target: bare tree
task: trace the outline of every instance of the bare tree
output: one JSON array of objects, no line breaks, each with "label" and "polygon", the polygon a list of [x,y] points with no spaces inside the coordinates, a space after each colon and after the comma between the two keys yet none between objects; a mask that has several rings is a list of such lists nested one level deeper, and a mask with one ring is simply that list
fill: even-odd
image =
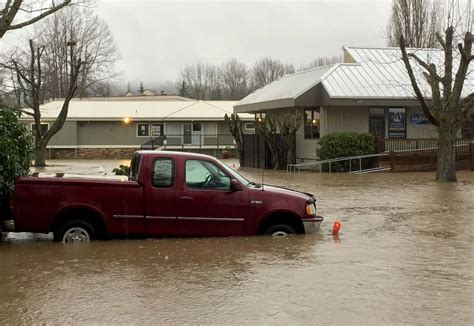
[{"label": "bare tree", "polygon": [[295,164],[296,162],[296,131],[300,128],[302,120],[302,115],[300,111],[286,111],[277,114],[275,118],[277,122],[278,128],[283,141],[283,145],[282,156],[280,159],[280,167],[286,167],[286,163]]},{"label": "bare tree", "polygon": [[311,69],[321,67],[327,66],[342,62],[342,57],[340,56],[334,56],[330,57],[324,56],[325,57],[320,57],[315,59],[308,64],[299,67],[298,71],[302,71]]},{"label": "bare tree", "polygon": [[[7,31],[19,29],[33,24],[67,6],[71,4],[72,0],[64,0],[57,2],[51,1],[51,5],[47,7],[42,7],[43,2],[42,0],[38,6],[38,1],[8,0],[2,5],[3,8],[0,12],[0,40],[4,36]],[[26,16],[19,22],[14,21],[19,12],[24,13]]]},{"label": "bare tree", "polygon": [[281,61],[269,58],[270,57],[265,57],[258,60],[254,65],[252,71],[252,89],[257,89],[262,87],[286,74],[295,73],[294,65],[282,63]]},{"label": "bare tree", "polygon": [[192,98],[200,100],[215,99],[216,95],[218,97],[221,92],[219,77],[217,68],[209,63],[200,61],[190,65],[186,65],[181,72],[181,79],[179,84],[185,83],[188,95]]},{"label": "bare tree", "polygon": [[387,26],[388,42],[388,46],[398,46],[399,39],[403,35],[407,47],[420,48],[432,48],[438,45],[436,39],[435,34],[441,31],[442,27],[442,8],[439,0],[393,0],[392,5],[392,12],[390,20]]},{"label": "bare tree", "polygon": [[238,114],[233,114],[229,116],[225,113],[225,121],[229,128],[230,132],[234,138],[236,146],[239,156],[239,162],[240,166],[244,166],[244,150],[243,146],[244,146],[243,122],[240,118]]},{"label": "bare tree", "polygon": [[[438,135],[437,168],[436,180],[442,182],[456,182],[455,160],[456,152],[454,145],[459,131],[461,127],[474,111],[474,93],[463,95],[463,88],[470,64],[474,57],[472,53],[472,16],[469,2],[466,17],[460,17],[456,22],[453,18],[456,12],[460,12],[456,6],[451,6],[447,20],[448,26],[443,34],[436,33],[437,40],[442,49],[444,62],[438,65],[421,57],[415,52],[409,52],[406,48],[407,44],[404,35],[400,35],[399,42],[403,61],[407,70],[414,92],[427,118],[437,127]],[[431,90],[431,96],[429,97],[422,93],[417,76],[414,71],[413,64],[423,68],[423,74]],[[464,27],[468,29],[464,31],[456,30],[456,26],[460,28]],[[459,42],[456,46],[457,38]]]},{"label": "bare tree", "polygon": [[223,65],[219,72],[221,76],[221,80],[225,100],[239,100],[248,95],[249,70],[245,64],[240,62],[236,59],[232,58]]},{"label": "bare tree", "polygon": [[42,59],[44,63],[44,89],[49,96],[55,98],[64,98],[69,90],[68,84],[69,80],[68,75],[69,66],[68,61],[68,42],[75,41],[75,51],[78,57],[84,58],[80,76],[78,75],[77,96],[83,97],[93,93],[95,89],[100,89],[97,84],[103,85],[117,76],[115,65],[119,59],[120,55],[107,23],[99,18],[92,10],[86,8],[70,7],[46,19],[41,26],[41,34],[37,43],[45,45]]},{"label": "bare tree", "polygon": [[33,40],[29,40],[29,51],[26,51],[11,59],[11,65],[10,67],[15,74],[18,87],[23,97],[24,102],[31,110],[25,110],[19,109],[24,113],[32,116],[34,120],[33,129],[33,133],[35,140],[35,166],[45,166],[46,147],[51,139],[62,127],[66,120],[70,101],[75,95],[77,88],[78,79],[81,72],[82,60],[73,53],[74,43],[69,43],[70,48],[69,53],[69,62],[68,87],[63,104],[58,116],[50,128],[47,131],[42,129],[40,108],[44,65],[42,61],[42,57],[45,51],[45,46],[36,46]]}]

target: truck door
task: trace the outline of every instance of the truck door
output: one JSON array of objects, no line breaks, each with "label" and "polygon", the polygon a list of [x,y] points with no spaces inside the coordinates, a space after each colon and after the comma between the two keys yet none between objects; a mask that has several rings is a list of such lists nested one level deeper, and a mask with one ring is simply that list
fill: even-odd
[{"label": "truck door", "polygon": [[176,207],[178,206],[177,199],[176,166],[176,161],[172,158],[162,157],[152,159],[151,164],[151,181],[145,181],[146,185],[145,198],[145,212],[146,230],[147,236],[153,237],[160,236],[175,236],[179,235]]},{"label": "truck door", "polygon": [[181,235],[186,236],[220,236],[245,235],[247,217],[249,206],[248,191],[246,187],[243,187],[242,191],[231,191],[230,184],[230,177],[217,165],[214,162],[203,159],[188,159],[181,162],[180,168],[184,170],[184,180],[180,181],[179,205],[177,205],[178,220]]}]

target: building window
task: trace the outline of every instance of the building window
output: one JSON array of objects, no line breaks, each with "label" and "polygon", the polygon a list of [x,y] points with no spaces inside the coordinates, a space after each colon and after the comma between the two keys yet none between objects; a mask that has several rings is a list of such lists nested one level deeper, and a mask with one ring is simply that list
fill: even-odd
[{"label": "building window", "polygon": [[464,138],[474,138],[474,116],[473,119],[466,122],[463,126],[461,130],[463,139]]},{"label": "building window", "polygon": [[255,130],[255,123],[245,123],[245,130]]},{"label": "building window", "polygon": [[163,135],[163,124],[151,124],[151,136],[154,137],[158,137]]},{"label": "building window", "polygon": [[217,134],[217,124],[215,123],[204,123],[203,126],[204,135],[207,136],[216,136]]},{"label": "building window", "polygon": [[305,139],[319,139],[320,137],[320,109],[318,108],[316,109],[310,110],[306,110],[304,111],[305,115],[305,119],[304,136]]},{"label": "building window", "polygon": [[[49,129],[49,123],[41,123],[40,125],[41,130],[41,134],[44,135]],[[34,128],[35,124],[33,123],[31,123],[31,129],[34,133]]]},{"label": "building window", "polygon": [[150,135],[150,125],[147,123],[138,123],[137,126],[137,136],[140,137],[149,137]]},{"label": "building window", "polygon": [[169,136],[173,136],[173,135],[177,136],[181,136],[182,132],[182,124],[174,123],[167,123],[166,126],[166,135]]},{"label": "building window", "polygon": [[195,122],[193,122],[192,128],[194,129],[191,129],[195,132],[201,131],[201,123]]}]

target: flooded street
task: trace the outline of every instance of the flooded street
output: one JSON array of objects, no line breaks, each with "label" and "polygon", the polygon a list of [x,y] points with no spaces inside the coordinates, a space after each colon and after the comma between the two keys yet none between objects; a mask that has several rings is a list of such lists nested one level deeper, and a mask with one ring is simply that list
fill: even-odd
[{"label": "flooded street", "polygon": [[[318,213],[326,217],[319,235],[296,236],[275,239],[266,237],[186,239],[120,240],[96,242],[86,245],[64,245],[49,241],[47,237],[9,237],[6,244],[0,245],[0,324],[220,324],[250,324],[385,325],[416,324],[474,325],[474,172],[458,173],[459,183],[446,185],[434,183],[434,173],[375,174],[365,175],[303,173],[295,175],[265,171],[264,182],[313,193],[318,199]],[[242,175],[261,183],[261,170],[242,170]],[[335,239],[331,234],[331,224],[337,220],[342,224],[340,236]]]}]

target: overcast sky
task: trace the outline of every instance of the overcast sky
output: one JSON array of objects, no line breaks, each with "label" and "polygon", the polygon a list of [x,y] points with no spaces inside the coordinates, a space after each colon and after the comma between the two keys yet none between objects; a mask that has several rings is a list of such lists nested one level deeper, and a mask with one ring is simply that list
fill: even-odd
[{"label": "overcast sky", "polygon": [[226,1],[190,1],[186,2],[170,1],[101,0],[96,10],[99,15],[108,22],[121,53],[122,58],[120,68],[123,72],[122,78],[124,82],[141,80],[146,81],[177,80],[181,68],[187,63],[192,63],[198,60],[206,60],[210,63],[220,64],[232,57],[251,65],[261,56],[270,56],[299,66],[321,56],[341,55],[341,45],[373,46],[385,46],[384,30],[390,13],[391,0],[350,0],[328,1],[318,0],[302,2],[292,1],[283,2],[279,1]]}]

